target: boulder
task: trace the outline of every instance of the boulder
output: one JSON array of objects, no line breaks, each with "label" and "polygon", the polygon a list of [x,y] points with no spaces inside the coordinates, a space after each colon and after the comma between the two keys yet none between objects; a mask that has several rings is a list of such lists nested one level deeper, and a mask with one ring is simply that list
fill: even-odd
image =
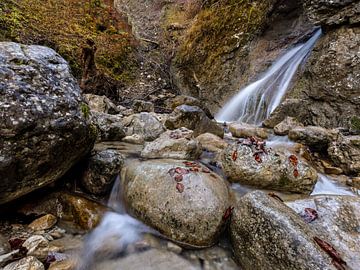
[{"label": "boulder", "polygon": [[30,228],[35,231],[46,230],[51,228],[56,224],[57,220],[57,219],[54,215],[50,214],[47,214],[33,221],[29,224],[29,228]]},{"label": "boulder", "polygon": [[50,247],[49,242],[44,236],[40,235],[34,235],[26,239],[26,240],[22,245],[27,251],[27,256],[33,256],[40,260],[44,262],[50,252],[58,252],[59,248],[54,246]]},{"label": "boulder", "polygon": [[22,259],[11,263],[4,267],[3,270],[45,270],[45,268],[44,266],[39,260],[32,256],[29,256]]},{"label": "boulder", "polygon": [[201,134],[206,133],[211,133],[216,135],[222,138],[224,135],[224,131],[222,127],[215,121],[208,118],[203,110],[196,106],[183,105],[176,107],[167,120],[166,119],[165,126],[169,129],[176,129],[181,127],[185,127],[194,131],[194,135],[195,137]]},{"label": "boulder", "polygon": [[296,118],[290,117],[286,117],[286,118],[274,127],[274,133],[281,136],[288,135],[289,131],[297,127],[301,127],[304,126],[295,119]]},{"label": "boulder", "polygon": [[97,112],[93,111],[91,112],[92,116],[92,121],[93,123],[97,128],[99,132],[97,141],[119,141],[126,136],[125,132],[125,128],[123,124],[122,123],[122,119],[120,115],[112,115],[105,113]]},{"label": "boulder", "polygon": [[10,201],[21,196],[55,181],[67,172],[71,167],[91,150],[96,135],[89,121],[89,110],[81,96],[79,87],[71,73],[67,62],[51,49],[40,46],[29,46],[8,42],[0,42],[0,108],[0,118],[3,119],[0,124],[0,204]]},{"label": "boulder", "polygon": [[203,102],[202,102],[198,99],[190,96],[182,95],[178,95],[169,101],[168,107],[172,110],[173,110],[177,107],[183,105],[196,106],[202,109],[209,118],[212,119],[214,118],[209,109],[205,106]]},{"label": "boulder", "polygon": [[271,269],[286,270],[293,269],[302,270],[315,269],[319,270],[330,269],[337,269],[331,264],[331,259],[316,243],[313,238],[316,234],[312,232],[308,225],[293,211],[283,203],[276,199],[271,197],[260,191],[254,191],[242,197],[235,207],[233,211],[230,228],[230,232],[236,258],[240,264],[241,268],[245,270],[260,269]]},{"label": "boulder", "polygon": [[110,99],[103,95],[103,96],[96,95],[92,94],[84,94],[84,96],[88,104],[91,111],[94,111],[102,113],[111,114],[116,114],[120,111],[117,107]]},{"label": "boulder", "polygon": [[355,136],[346,136],[339,138],[339,140],[331,143],[328,149],[328,155],[335,165],[341,167],[345,173],[350,174],[356,174],[360,173],[360,136],[359,135]]},{"label": "boulder", "polygon": [[233,136],[241,138],[253,137],[257,137],[263,139],[267,139],[269,134],[269,132],[267,129],[263,128],[257,126],[244,123],[241,123],[235,122],[230,124],[229,125],[229,130],[232,134]]},{"label": "boulder", "polygon": [[340,254],[343,260],[346,262],[349,269],[360,269],[360,257],[357,255],[360,254],[360,233],[359,229],[360,219],[360,198],[353,196],[315,196],[310,198],[287,203],[288,206],[298,213],[299,216],[304,216],[305,208],[310,208],[316,210],[318,217],[313,221],[309,225],[313,233],[322,239],[325,239],[333,245]]},{"label": "boulder", "polygon": [[133,109],[135,113],[148,112],[153,112],[154,110],[154,104],[151,102],[149,102],[141,100],[134,100],[132,108]]},{"label": "boulder", "polygon": [[154,228],[167,237],[186,246],[202,247],[212,245],[217,239],[224,226],[226,219],[222,217],[230,206],[229,197],[229,191],[226,182],[217,175],[202,165],[188,162],[188,168],[183,161],[167,160],[151,160],[143,162],[134,161],[123,168],[121,178],[123,181],[124,199],[131,213],[148,225]]},{"label": "boulder", "polygon": [[211,133],[204,133],[195,138],[198,142],[199,141],[203,149],[207,151],[216,152],[220,152],[229,145],[228,144],[225,140],[224,140],[218,136]]},{"label": "boulder", "polygon": [[339,132],[336,130],[331,130],[316,126],[307,126],[305,127],[297,127],[289,131],[289,138],[294,141],[301,143],[308,146],[312,149],[319,151],[322,151],[327,149],[329,145],[332,141],[336,141],[339,136]]},{"label": "boulder", "polygon": [[122,166],[124,162],[124,158],[117,150],[105,149],[107,150],[94,151],[88,161],[88,165],[84,172],[81,180],[82,184],[88,192],[99,195],[104,194],[111,189],[112,184],[116,177],[120,173]]},{"label": "boulder", "polygon": [[160,137],[153,141],[145,144],[144,148],[141,153],[141,156],[145,158],[159,158],[182,159],[188,159],[193,160],[198,159],[202,152],[200,143],[194,139],[193,135],[193,131],[189,130],[186,128],[181,128],[171,131],[169,130],[160,135]]},{"label": "boulder", "polygon": [[159,120],[159,119],[150,113],[142,112],[142,113],[130,115],[122,120],[123,123],[126,128],[126,135],[129,136],[136,134],[143,138],[143,140],[148,141],[153,141],[161,134],[165,131],[163,124]]},{"label": "boulder", "polygon": [[230,181],[242,183],[260,188],[309,194],[312,190],[317,180],[317,172],[302,160],[294,155],[287,154],[279,150],[275,151],[264,146],[261,146],[262,142],[252,144],[249,140],[243,140],[236,144],[230,145],[220,153],[220,161],[224,173]]}]

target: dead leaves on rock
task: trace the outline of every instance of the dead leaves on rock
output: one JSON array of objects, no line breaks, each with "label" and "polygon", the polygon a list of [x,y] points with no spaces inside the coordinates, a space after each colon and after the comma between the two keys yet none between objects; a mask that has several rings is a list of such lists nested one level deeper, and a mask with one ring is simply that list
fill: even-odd
[{"label": "dead leaves on rock", "polygon": [[289,161],[292,165],[294,167],[293,174],[296,179],[299,175],[299,172],[297,167],[298,165],[298,158],[294,155],[290,155],[288,159],[289,159]]},{"label": "dead leaves on rock", "polygon": [[233,161],[236,161],[238,156],[238,153],[236,149],[232,154],[231,158],[232,158]]},{"label": "dead leaves on rock", "polygon": [[305,222],[310,223],[316,219],[318,218],[318,214],[316,210],[311,208],[306,208],[305,207],[304,212],[301,216],[305,221]]},{"label": "dead leaves on rock", "polygon": [[332,258],[332,262],[335,267],[340,270],[345,270],[346,262],[342,259],[340,255],[334,247],[327,242],[323,240],[316,236],[313,239],[320,247],[322,249]]},{"label": "dead leaves on rock", "polygon": [[184,191],[184,185],[181,183],[177,183],[176,186],[176,188],[180,194],[181,193]]},{"label": "dead leaves on rock", "polygon": [[[266,149],[266,142],[258,138],[254,137],[250,137],[246,139],[240,139],[238,142],[239,144],[244,145],[251,147],[252,151],[254,151],[254,152],[253,156],[256,162],[260,163],[264,162],[263,161],[261,157],[262,154],[268,154],[268,149]],[[238,157],[238,153],[237,150],[234,150],[231,156],[232,160],[235,161],[236,161]]]}]

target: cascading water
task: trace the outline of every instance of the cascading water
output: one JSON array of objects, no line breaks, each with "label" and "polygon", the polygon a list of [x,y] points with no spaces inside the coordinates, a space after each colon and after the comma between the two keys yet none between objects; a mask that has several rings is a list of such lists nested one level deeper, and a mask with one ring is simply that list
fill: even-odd
[{"label": "cascading water", "polygon": [[277,60],[263,75],[260,79],[244,88],[225,105],[215,117],[217,121],[223,122],[232,121],[238,121],[246,123],[259,125],[271,114],[280,103],[289,86],[289,85],[299,66],[304,60],[312,49],[321,34],[321,28],[315,32],[315,34],[305,43],[297,46],[291,49]]}]

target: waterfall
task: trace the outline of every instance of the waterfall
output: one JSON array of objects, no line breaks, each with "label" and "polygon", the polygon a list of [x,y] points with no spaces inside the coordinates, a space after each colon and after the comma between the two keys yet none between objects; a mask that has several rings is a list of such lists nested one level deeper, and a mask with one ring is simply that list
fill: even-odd
[{"label": "waterfall", "polygon": [[314,35],[306,42],[290,49],[283,55],[262,75],[260,79],[254,82],[242,89],[228,102],[224,106],[215,117],[217,121],[223,122],[230,121],[238,121],[246,123],[259,125],[270,116],[270,115],[280,103],[292,79],[295,74],[297,69],[311,51],[317,40],[321,35],[321,28],[314,33]]}]

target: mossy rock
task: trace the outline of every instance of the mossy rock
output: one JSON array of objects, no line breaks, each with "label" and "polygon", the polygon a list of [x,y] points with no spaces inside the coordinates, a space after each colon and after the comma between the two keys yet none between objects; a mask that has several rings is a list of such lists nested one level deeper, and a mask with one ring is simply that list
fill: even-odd
[{"label": "mossy rock", "polygon": [[350,119],[350,129],[353,131],[360,132],[360,118],[357,116],[352,116]]}]

